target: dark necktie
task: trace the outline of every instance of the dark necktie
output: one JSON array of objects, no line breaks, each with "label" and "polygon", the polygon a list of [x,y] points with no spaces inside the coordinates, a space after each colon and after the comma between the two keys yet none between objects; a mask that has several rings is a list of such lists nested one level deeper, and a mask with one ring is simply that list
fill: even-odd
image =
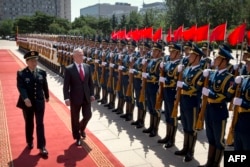
[{"label": "dark necktie", "polygon": [[84,79],[84,74],[80,63],[79,65],[79,71],[80,77],[83,82]]}]

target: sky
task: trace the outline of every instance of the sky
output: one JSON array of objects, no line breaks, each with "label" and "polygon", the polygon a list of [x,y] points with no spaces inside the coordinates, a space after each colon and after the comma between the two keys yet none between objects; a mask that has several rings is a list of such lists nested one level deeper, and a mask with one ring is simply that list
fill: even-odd
[{"label": "sky", "polygon": [[119,2],[128,3],[132,5],[130,6],[138,6],[138,8],[141,8],[144,1],[144,3],[149,4],[147,3],[159,2],[163,2],[163,0],[75,0],[71,0],[71,19],[73,22],[75,18],[80,16],[80,9],[83,8],[93,5],[98,4],[100,1],[101,5],[103,3],[115,4],[115,2]]}]

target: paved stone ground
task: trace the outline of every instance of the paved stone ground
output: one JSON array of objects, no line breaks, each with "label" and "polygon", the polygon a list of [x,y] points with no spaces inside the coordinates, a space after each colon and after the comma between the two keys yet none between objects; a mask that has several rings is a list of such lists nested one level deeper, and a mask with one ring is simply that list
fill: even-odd
[{"label": "paved stone ground", "polygon": [[[88,129],[122,162],[126,167],[159,167],[174,166],[181,167],[192,166],[196,166],[200,164],[204,164],[206,162],[207,152],[208,146],[206,137],[205,130],[199,131],[198,134],[198,138],[195,149],[194,160],[187,163],[183,162],[183,157],[173,155],[175,151],[182,148],[183,142],[183,135],[182,126],[179,121],[178,130],[176,136],[176,146],[169,149],[165,149],[162,145],[157,143],[157,140],[165,136],[165,128],[164,117],[162,114],[162,119],[160,123],[159,130],[159,136],[152,138],[148,137],[146,134],[142,133],[142,129],[136,129],[123,119],[103,106],[95,102],[93,102],[92,106],[93,116],[91,120],[88,125]],[[60,76],[45,68],[43,65],[39,64],[39,66],[47,71],[48,75],[48,79],[50,91],[57,96],[57,98],[63,101],[63,95],[62,88],[63,80]],[[17,56],[23,61],[23,55],[19,52],[15,42],[11,41],[0,40],[0,49],[9,49]],[[149,116],[147,113],[146,118],[146,127],[150,126],[149,125]],[[227,125],[227,130],[230,125],[232,114],[230,111],[230,116]],[[134,118],[136,118],[136,112],[134,112]],[[230,147],[225,149],[231,149]],[[221,166],[223,166],[223,162]]]}]

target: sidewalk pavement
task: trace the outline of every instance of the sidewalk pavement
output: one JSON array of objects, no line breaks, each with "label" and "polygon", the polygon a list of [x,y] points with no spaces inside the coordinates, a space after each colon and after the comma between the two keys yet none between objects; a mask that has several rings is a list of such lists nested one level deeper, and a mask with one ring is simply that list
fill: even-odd
[{"label": "sidewalk pavement", "polygon": [[[181,149],[183,144],[183,131],[180,121],[178,123],[178,128],[176,136],[176,146],[166,150],[163,145],[157,143],[157,140],[165,136],[165,131],[164,115],[160,116],[162,117],[159,128],[159,136],[151,138],[146,134],[142,133],[142,129],[137,129],[133,126],[129,124],[132,122],[127,122],[119,116],[96,102],[93,102],[92,106],[93,116],[87,127],[118,159],[125,167],[165,167],[169,166],[170,167],[174,166],[178,167],[195,166],[206,163],[207,157],[208,145],[206,135],[204,130],[198,132],[198,139],[195,148],[194,159],[190,162],[184,162],[183,157],[174,155],[174,151]],[[50,91],[60,100],[64,103],[62,90],[63,82],[63,78],[48,69],[39,63],[39,67],[47,71],[48,77],[47,76]],[[9,49],[25,63],[22,55],[13,41],[8,41],[0,40],[0,49]],[[149,115],[147,112],[145,123],[145,127],[149,127]],[[230,115],[227,125],[227,131],[231,123],[232,113]],[[137,115],[137,110],[135,107],[134,120]],[[223,159],[221,165],[223,167]],[[225,138],[227,136],[226,132]]]}]

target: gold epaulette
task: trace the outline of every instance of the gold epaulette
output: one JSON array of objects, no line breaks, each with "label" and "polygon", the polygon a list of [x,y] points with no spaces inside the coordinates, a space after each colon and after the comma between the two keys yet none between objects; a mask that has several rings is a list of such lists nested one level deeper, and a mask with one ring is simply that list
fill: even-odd
[{"label": "gold epaulette", "polygon": [[194,86],[190,86],[191,89],[190,90],[186,90],[182,89],[181,92],[182,95],[195,96],[197,95],[197,91],[195,87]]},{"label": "gold epaulette", "polygon": [[218,94],[218,97],[216,99],[208,98],[208,103],[221,103],[225,98],[226,97],[222,94]]},{"label": "gold epaulette", "polygon": [[142,76],[141,72],[138,72],[138,74],[134,75],[134,78],[141,78]]},{"label": "gold epaulette", "polygon": [[229,87],[228,91],[230,94],[234,94],[236,90],[235,90],[231,87]]},{"label": "gold epaulette", "polygon": [[156,77],[154,76],[152,76],[151,79],[147,79],[147,82],[152,83],[157,83],[158,81]]},{"label": "gold epaulette", "polygon": [[129,75],[129,71],[125,72],[122,72],[122,75]]},{"label": "gold epaulette", "polygon": [[171,88],[176,87],[176,83],[175,80],[171,80],[170,83],[171,84],[164,84],[164,87]]}]

